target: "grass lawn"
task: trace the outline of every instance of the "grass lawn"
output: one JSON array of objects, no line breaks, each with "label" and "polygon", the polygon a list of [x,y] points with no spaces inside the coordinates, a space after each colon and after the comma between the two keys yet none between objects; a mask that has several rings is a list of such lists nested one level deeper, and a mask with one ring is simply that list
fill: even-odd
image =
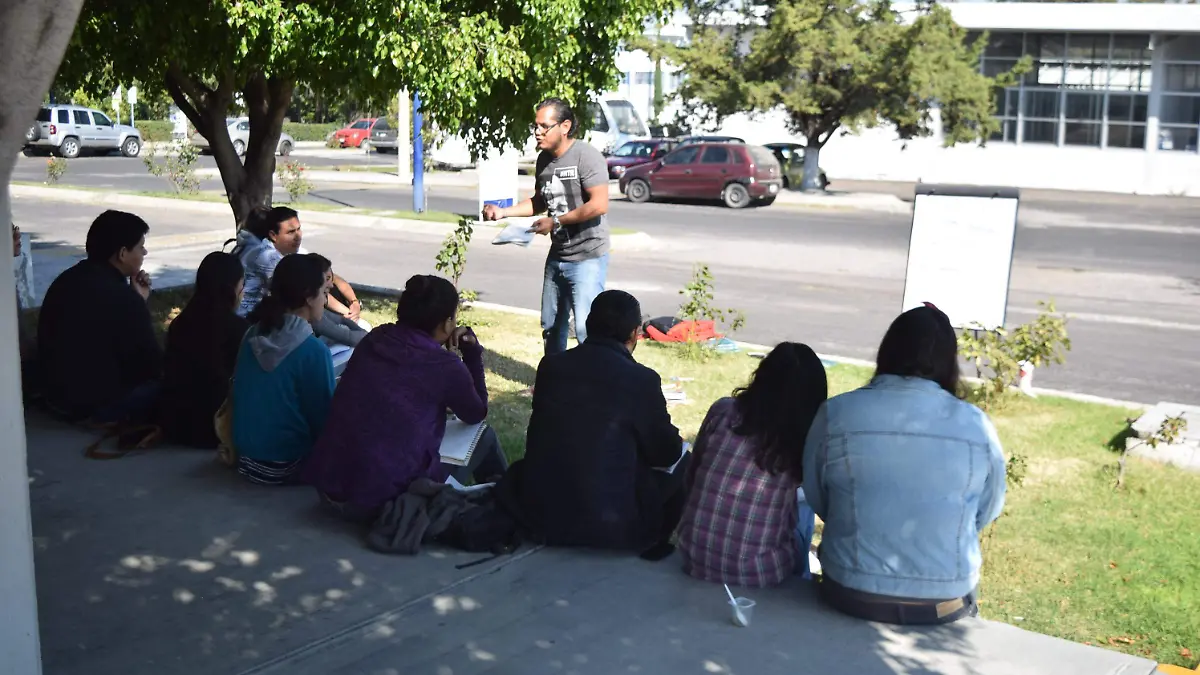
[{"label": "grass lawn", "polygon": [[[1027,456],[1029,473],[1024,485],[1010,489],[1005,514],[985,537],[981,609],[983,616],[1034,631],[1140,655],[1162,662],[1196,668],[1200,647],[1200,477],[1132,458],[1125,491],[1113,491],[1116,454],[1109,447],[1124,434],[1131,411],[1055,398],[1015,399],[993,417],[1008,452]],[[491,406],[489,417],[511,459],[520,457],[531,401],[519,393],[532,384],[541,352],[540,329],[536,318],[476,309],[465,315],[485,345]],[[671,346],[642,344],[634,356],[664,377],[694,377],[683,385],[692,403],[671,408],[672,418],[687,438],[693,438],[710,404],[746,381],[758,361],[744,354],[720,355],[705,363],[685,362]],[[867,369],[838,364],[829,370],[831,395],[862,385],[871,375]],[[395,304],[385,299],[367,299],[363,316],[375,326],[392,320]],[[187,297],[181,292],[166,292],[156,305],[160,317]]]}]

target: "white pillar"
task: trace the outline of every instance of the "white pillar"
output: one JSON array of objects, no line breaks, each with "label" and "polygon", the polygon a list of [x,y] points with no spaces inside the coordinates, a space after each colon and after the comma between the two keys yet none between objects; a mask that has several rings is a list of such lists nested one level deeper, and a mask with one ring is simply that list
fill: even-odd
[{"label": "white pillar", "polygon": [[[0,384],[0,672],[24,675],[41,675],[40,651],[26,450],[17,323],[16,293],[11,252],[6,244],[0,247]],[[23,136],[31,123],[61,61],[84,0],[3,0],[0,4],[0,227],[7,241],[11,216],[9,182]]]},{"label": "white pillar", "polygon": [[1150,38],[1151,52],[1151,85],[1147,103],[1146,144],[1144,149],[1148,152],[1157,152],[1159,145],[1159,118],[1161,114],[1162,93],[1165,83],[1164,52],[1166,48],[1165,39],[1159,34],[1152,34]]},{"label": "white pillar", "polygon": [[408,92],[403,90],[398,93],[398,101],[399,109],[397,127],[398,176],[402,182],[410,184],[412,180],[411,115],[411,104]]}]

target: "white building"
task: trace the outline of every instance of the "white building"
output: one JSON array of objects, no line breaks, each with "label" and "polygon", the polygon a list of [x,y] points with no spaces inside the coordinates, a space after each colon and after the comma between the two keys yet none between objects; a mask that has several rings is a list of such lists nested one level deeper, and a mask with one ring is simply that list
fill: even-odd
[{"label": "white building", "polygon": [[[991,39],[980,68],[989,75],[1009,70],[1023,54],[1031,56],[1035,65],[1016,87],[997,92],[997,115],[1005,124],[985,147],[967,144],[944,149],[941,134],[904,143],[888,128],[871,129],[859,135],[836,135],[822,152],[821,162],[835,184],[839,178],[961,183],[1151,194],[1200,195],[1200,5],[1184,4],[1001,3],[972,2],[946,4],[959,24],[974,32],[988,31]],[[804,141],[787,133],[780,114],[753,120],[741,115],[726,120],[719,132],[744,138],[749,142]],[[652,81],[653,64],[642,54],[639,62],[635,54],[625,55],[627,89],[620,90],[640,107],[647,95],[638,82]],[[664,33],[686,32],[686,21],[679,21]]]}]

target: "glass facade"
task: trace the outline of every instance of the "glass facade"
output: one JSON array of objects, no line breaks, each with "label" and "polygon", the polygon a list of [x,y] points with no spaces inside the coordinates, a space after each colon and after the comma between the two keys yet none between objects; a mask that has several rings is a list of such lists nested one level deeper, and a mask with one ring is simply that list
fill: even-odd
[{"label": "glass facade", "polygon": [[[1073,146],[1144,148],[1152,78],[1150,36],[1145,34],[1015,33],[992,32],[981,62],[982,73],[992,76],[1011,70],[1024,55],[1032,58],[1032,68],[1019,79],[1016,87],[996,88],[996,115],[1002,122],[1002,128],[991,137],[992,141]],[[1176,75],[1181,78],[1200,78],[1200,73]]]}]

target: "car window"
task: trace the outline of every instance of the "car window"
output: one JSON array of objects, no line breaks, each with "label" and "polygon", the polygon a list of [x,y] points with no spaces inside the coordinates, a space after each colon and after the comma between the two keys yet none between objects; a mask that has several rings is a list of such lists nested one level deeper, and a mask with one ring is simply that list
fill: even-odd
[{"label": "car window", "polygon": [[51,109],[42,107],[44,108],[40,108],[35,121],[40,122],[51,122]]},{"label": "car window", "polygon": [[379,119],[374,127],[374,131],[386,131],[391,129],[389,121],[385,119]]},{"label": "car window", "polygon": [[70,121],[70,113],[66,110],[61,109],[57,111],[57,120],[59,124],[68,124]]},{"label": "car window", "polygon": [[73,111],[74,123],[77,125],[90,125],[91,123],[88,113],[84,111],[77,110]]},{"label": "car window", "polygon": [[638,149],[639,144],[631,142],[622,145],[617,150],[613,152],[613,156],[624,157],[636,156],[638,153],[639,147]]},{"label": "car window", "polygon": [[366,120],[360,120],[351,126],[352,129],[369,129],[370,123]]},{"label": "car window", "polygon": [[595,103],[589,103],[588,109],[592,119],[592,125],[591,130],[597,132],[608,132],[610,128],[607,120],[600,106]]},{"label": "car window", "polygon": [[92,115],[96,125],[101,126],[113,126],[113,122],[102,113],[93,110]]},{"label": "car window", "polygon": [[689,145],[673,152],[666,157],[662,162],[666,165],[673,165],[690,164],[695,160],[700,148],[693,145]]},{"label": "car window", "polygon": [[702,163],[707,164],[724,164],[729,163],[730,157],[729,149],[723,146],[707,146],[702,157]]},{"label": "car window", "polygon": [[757,146],[747,146],[751,156],[754,162],[759,165],[768,166],[772,163],[777,163],[778,161],[773,153],[765,147]]}]

